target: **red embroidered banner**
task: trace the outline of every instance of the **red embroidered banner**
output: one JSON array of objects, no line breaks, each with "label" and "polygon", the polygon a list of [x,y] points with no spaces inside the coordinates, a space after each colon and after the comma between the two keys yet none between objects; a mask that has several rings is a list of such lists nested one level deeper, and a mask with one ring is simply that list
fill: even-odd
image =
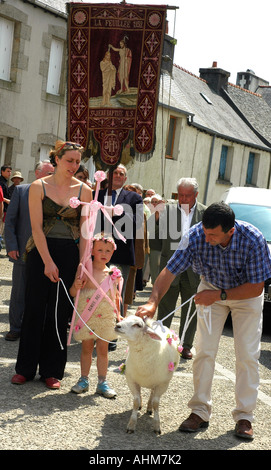
[{"label": "red embroidered banner", "polygon": [[67,139],[82,144],[93,156],[98,155],[105,165],[115,165],[120,159],[122,153],[126,148],[134,147],[135,151],[142,154],[150,153],[153,149],[154,143],[160,71],[165,24],[166,6],[135,5],[129,4],[103,4],[69,3],[69,35],[68,110]]}]

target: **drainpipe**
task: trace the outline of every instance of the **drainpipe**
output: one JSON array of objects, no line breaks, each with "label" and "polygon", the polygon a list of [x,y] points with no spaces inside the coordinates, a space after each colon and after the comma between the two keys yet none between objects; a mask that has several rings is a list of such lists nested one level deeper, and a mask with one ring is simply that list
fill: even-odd
[{"label": "drainpipe", "polygon": [[268,189],[270,188],[271,190],[271,155],[270,153],[270,158],[269,171],[268,180],[268,184],[267,189]]},{"label": "drainpipe", "polygon": [[208,167],[207,178],[206,182],[205,191],[204,195],[203,204],[206,205],[208,191],[209,185],[211,168],[212,164],[214,148],[215,140],[216,139],[216,135],[213,135],[212,140],[209,157],[209,162]]}]

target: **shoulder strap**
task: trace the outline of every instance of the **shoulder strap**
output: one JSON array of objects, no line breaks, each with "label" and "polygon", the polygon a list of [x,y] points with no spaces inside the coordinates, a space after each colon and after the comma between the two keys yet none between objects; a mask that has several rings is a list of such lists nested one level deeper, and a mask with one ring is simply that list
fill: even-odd
[{"label": "shoulder strap", "polygon": [[79,190],[78,199],[80,200],[81,193],[83,185],[83,183],[81,183]]},{"label": "shoulder strap", "polygon": [[44,197],[46,196],[45,184],[44,183],[43,179],[41,179],[42,187],[43,187]]}]

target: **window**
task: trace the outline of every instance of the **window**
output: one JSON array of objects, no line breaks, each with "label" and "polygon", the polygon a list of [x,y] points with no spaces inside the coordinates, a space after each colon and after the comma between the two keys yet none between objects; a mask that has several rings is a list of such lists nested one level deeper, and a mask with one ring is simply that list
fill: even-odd
[{"label": "window", "polygon": [[14,22],[8,20],[0,17],[0,79],[10,81],[11,62],[12,54],[13,43],[14,29]]},{"label": "window", "polygon": [[53,37],[51,45],[49,65],[48,75],[47,88],[46,92],[55,95],[59,94],[62,65],[63,55],[64,43],[62,40],[54,39]]},{"label": "window", "polygon": [[173,158],[174,150],[175,138],[177,122],[177,118],[173,116],[170,116],[169,126],[167,139],[166,152],[166,158]]},{"label": "window", "polygon": [[49,159],[49,155],[50,151],[51,150],[53,146],[45,145],[46,144],[41,144],[40,149],[40,161],[48,160]]},{"label": "window", "polygon": [[232,162],[233,149],[230,147],[223,145],[222,146],[220,160],[218,178],[219,180],[230,181],[231,174]]},{"label": "window", "polygon": [[212,105],[213,103],[212,102],[208,97],[208,96],[203,93],[200,93],[200,94],[205,100],[208,104]]},{"label": "window", "polygon": [[6,137],[1,137],[0,135],[0,168],[5,164],[5,160],[6,146],[7,141]]},{"label": "window", "polygon": [[259,155],[255,154],[254,152],[250,152],[249,155],[247,170],[246,179],[246,185],[251,185],[255,186],[257,182],[259,163]]}]

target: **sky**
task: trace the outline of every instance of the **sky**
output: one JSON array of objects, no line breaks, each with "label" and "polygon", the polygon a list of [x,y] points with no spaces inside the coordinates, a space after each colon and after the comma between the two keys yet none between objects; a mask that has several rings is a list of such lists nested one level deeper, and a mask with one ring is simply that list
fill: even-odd
[{"label": "sky", "polygon": [[[271,4],[270,0],[259,0],[252,2],[237,0],[229,0],[225,1],[217,0],[136,0],[127,1],[125,3],[153,5],[165,5],[179,7],[175,10],[168,10],[167,17],[169,21],[169,34],[177,39],[177,44],[175,48],[174,63],[194,74],[199,76],[199,69],[210,67],[216,62],[218,67],[230,72],[229,82],[236,84],[237,72],[244,72],[248,69],[252,70],[258,77],[268,81],[271,87],[271,62],[269,50],[270,38],[270,24]],[[95,0],[83,0],[82,3],[99,3]],[[104,0],[104,3],[121,3],[113,0]]]}]

